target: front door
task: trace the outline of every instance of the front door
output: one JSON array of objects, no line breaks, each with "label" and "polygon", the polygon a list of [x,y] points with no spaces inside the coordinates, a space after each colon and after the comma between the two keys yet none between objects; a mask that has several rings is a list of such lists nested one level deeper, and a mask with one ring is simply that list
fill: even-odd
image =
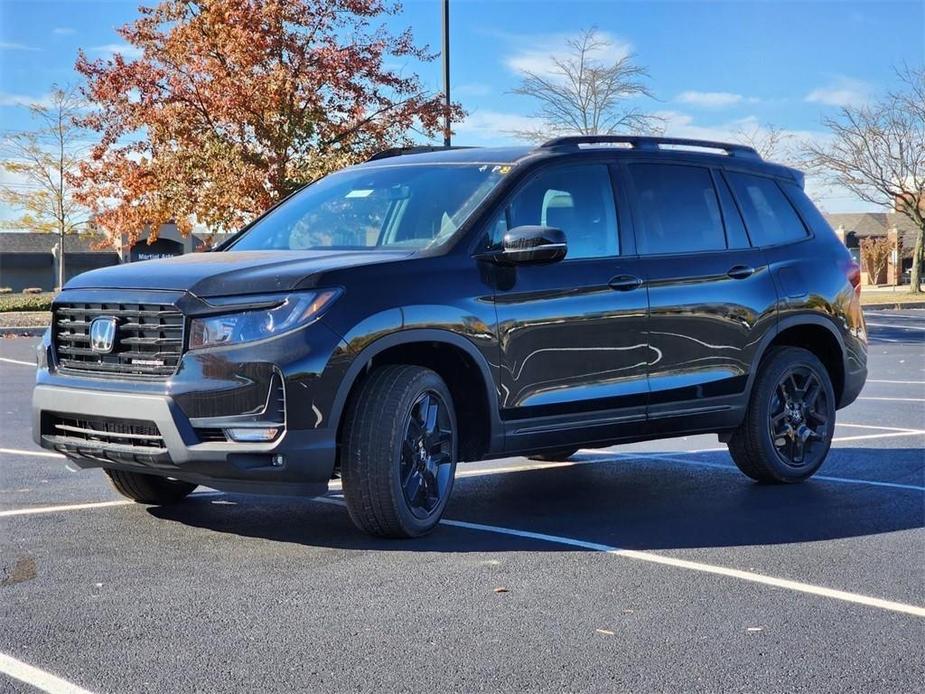
[{"label": "front door", "polygon": [[509,452],[559,444],[567,431],[568,440],[587,443],[611,440],[639,427],[644,418],[647,395],[646,366],[650,356],[645,328],[647,309],[646,289],[634,261],[621,255],[620,225],[610,172],[605,163],[551,165],[532,175],[509,199],[495,219],[491,235],[493,244],[498,244],[506,230],[523,225],[541,225],[559,228],[567,235],[567,259],[555,263],[495,268],[495,295],[500,343],[501,403]]}]

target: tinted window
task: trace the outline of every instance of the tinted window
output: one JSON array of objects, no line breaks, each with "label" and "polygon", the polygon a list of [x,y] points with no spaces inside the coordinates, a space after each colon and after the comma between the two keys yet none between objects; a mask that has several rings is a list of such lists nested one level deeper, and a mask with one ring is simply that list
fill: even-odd
[{"label": "tinted window", "polygon": [[726,241],[717,198],[709,169],[700,167],[656,164],[636,164],[629,167],[635,190],[636,205],[639,212],[640,231],[637,240],[641,254],[679,253],[726,249]]},{"label": "tinted window", "polygon": [[727,183],[720,173],[718,173],[715,179],[721,202],[728,244],[729,248],[738,249],[751,247],[741,214]]},{"label": "tinted window", "polygon": [[832,227],[800,186],[794,183],[783,183],[782,188],[807,224],[815,231],[827,230],[832,233]]},{"label": "tinted window", "polygon": [[752,243],[757,246],[766,246],[790,242],[806,238],[807,232],[792,206],[774,180],[758,176],[729,172],[728,177],[741,207]]},{"label": "tinted window", "polygon": [[404,246],[417,248],[440,243],[453,234],[503,177],[509,167],[497,165],[385,165],[349,169],[330,175],[309,186],[258,220],[232,247],[235,251],[276,249],[299,250],[334,248],[367,248]]},{"label": "tinted window", "polygon": [[567,259],[613,256],[618,254],[618,232],[612,185],[608,169],[604,164],[556,167],[540,172],[519,191],[491,227],[492,245],[497,246],[508,229],[525,225],[542,225],[561,229],[566,235],[568,246]]}]

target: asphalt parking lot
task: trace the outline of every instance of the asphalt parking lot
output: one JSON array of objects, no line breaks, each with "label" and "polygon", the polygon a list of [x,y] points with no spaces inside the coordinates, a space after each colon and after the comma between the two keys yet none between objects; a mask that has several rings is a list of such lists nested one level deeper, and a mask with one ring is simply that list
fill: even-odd
[{"label": "asphalt parking lot", "polygon": [[571,463],[542,465],[518,458],[462,466],[445,522],[431,537],[414,541],[376,541],[354,530],[334,488],[326,500],[275,498],[198,492],[183,506],[157,508],[128,503],[109,488],[101,471],[69,472],[60,457],[36,449],[29,432],[33,337],[0,341],[0,691],[34,691],[22,679],[50,692],[331,691],[769,691],[920,692],[925,671],[925,311],[870,311],[870,379],[859,401],[839,413],[834,449],[816,479],[792,488],[754,484],[735,470],[724,447],[709,435],[579,453]]}]

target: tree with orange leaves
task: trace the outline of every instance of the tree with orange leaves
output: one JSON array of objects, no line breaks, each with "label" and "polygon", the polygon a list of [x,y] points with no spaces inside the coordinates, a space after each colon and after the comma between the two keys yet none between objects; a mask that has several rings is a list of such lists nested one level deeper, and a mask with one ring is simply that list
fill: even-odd
[{"label": "tree with orange leaves", "polygon": [[[384,0],[163,0],[156,7],[140,7],[140,18],[118,29],[122,38],[142,53],[134,61],[116,53],[111,59],[91,61],[81,52],[75,69],[86,78],[85,95],[94,108],[81,123],[99,133],[101,139],[79,171],[80,200],[94,210],[96,224],[114,234],[127,233],[132,241],[169,220],[188,232],[196,220],[213,230],[237,228],[308,181],[363,158],[383,147],[409,143],[414,132],[429,138],[439,132],[447,112],[439,94],[427,93],[416,75],[404,75],[386,66],[390,60],[431,61],[435,56],[415,44],[410,30],[396,35],[376,22],[400,9]],[[452,105],[450,118],[462,117],[459,105]]]}]

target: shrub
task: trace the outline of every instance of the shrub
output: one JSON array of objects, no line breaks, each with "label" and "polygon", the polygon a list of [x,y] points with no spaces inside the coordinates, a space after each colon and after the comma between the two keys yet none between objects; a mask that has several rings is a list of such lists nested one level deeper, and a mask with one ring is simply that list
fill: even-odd
[{"label": "shrub", "polygon": [[0,287],[0,295],[5,294],[9,294],[13,292],[12,288],[8,287]]},{"label": "shrub", "polygon": [[24,288],[22,291],[23,294],[31,294],[31,295],[44,293],[43,292],[42,288],[32,287],[30,288]]},{"label": "shrub", "polygon": [[0,312],[20,311],[50,311],[54,295],[49,293],[45,294],[26,294],[18,295],[10,293],[11,294],[0,295]]}]

